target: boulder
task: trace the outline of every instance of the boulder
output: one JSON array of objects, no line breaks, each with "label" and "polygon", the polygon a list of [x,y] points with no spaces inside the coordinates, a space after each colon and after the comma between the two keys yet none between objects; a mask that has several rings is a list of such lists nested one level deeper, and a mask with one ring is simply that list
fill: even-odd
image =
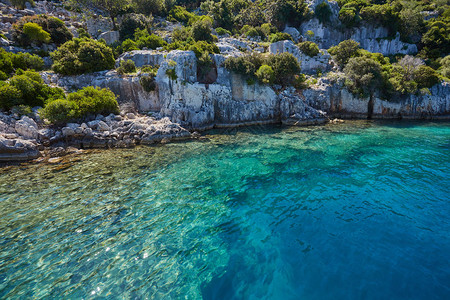
[{"label": "boulder", "polygon": [[37,139],[39,136],[38,127],[35,121],[27,116],[23,116],[20,120],[15,123],[15,129],[18,134],[27,139]]},{"label": "boulder", "polygon": [[98,39],[104,39],[108,45],[110,45],[118,41],[119,41],[120,36],[118,31],[109,31],[107,32],[101,33],[98,37]]}]

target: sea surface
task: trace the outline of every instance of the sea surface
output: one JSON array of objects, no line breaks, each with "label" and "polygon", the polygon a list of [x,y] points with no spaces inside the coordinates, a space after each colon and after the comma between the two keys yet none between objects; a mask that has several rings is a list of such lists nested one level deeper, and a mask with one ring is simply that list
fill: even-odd
[{"label": "sea surface", "polygon": [[0,299],[303,299],[450,299],[450,122],[407,122],[346,121],[342,124],[301,127],[270,126],[211,131],[198,140],[157,146],[97,151],[87,154],[68,156],[61,164],[23,164],[0,169]]}]

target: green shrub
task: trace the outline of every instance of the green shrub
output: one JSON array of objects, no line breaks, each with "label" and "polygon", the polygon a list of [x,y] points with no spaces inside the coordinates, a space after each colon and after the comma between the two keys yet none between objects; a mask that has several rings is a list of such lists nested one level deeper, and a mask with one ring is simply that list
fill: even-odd
[{"label": "green shrub", "polygon": [[38,71],[43,69],[44,65],[44,62],[42,58],[36,55],[33,55],[28,53],[24,53],[12,54],[11,52],[11,60],[15,69],[20,69],[24,70],[31,69]]},{"label": "green shrub", "polygon": [[64,93],[62,89],[58,88],[54,88],[49,86],[45,84],[39,74],[39,73],[31,71],[20,71],[14,76],[9,80],[9,84],[13,86],[19,90],[22,95],[21,102],[16,104],[17,105],[24,104],[32,107],[37,106],[43,106],[45,102],[46,102],[52,99],[60,98],[64,98]]},{"label": "green shrub", "polygon": [[30,116],[33,114],[32,110],[30,106],[22,105],[16,105],[18,106],[13,106],[11,109],[11,113],[16,114],[20,116],[25,116],[23,115]]},{"label": "green shrub", "polygon": [[319,48],[317,44],[313,42],[309,41],[305,41],[298,44],[299,49],[304,53],[309,56],[312,57],[316,56],[319,52]]},{"label": "green shrub", "polygon": [[340,43],[336,46],[330,48],[328,51],[332,56],[335,61],[339,66],[340,68],[344,68],[347,63],[348,63],[349,59],[353,57],[358,56],[359,52],[359,45],[360,44],[355,41],[351,40],[345,40]]},{"label": "green shrub", "polygon": [[121,60],[120,62],[120,66],[116,69],[117,73],[121,75],[131,73],[135,73],[136,71],[136,67],[134,61],[130,60]]},{"label": "green shrub", "polygon": [[256,71],[260,68],[264,61],[263,57],[259,54],[253,53],[254,54],[236,57],[230,57],[225,60],[224,65],[228,70],[238,74],[243,75],[249,77],[255,76]]},{"label": "green shrub", "polygon": [[302,0],[269,0],[267,6],[266,12],[269,22],[274,25],[280,30],[284,28],[286,24],[289,24],[296,27],[300,26],[302,22],[308,20],[311,16],[311,12],[308,7],[306,1]]},{"label": "green shrub", "polygon": [[320,22],[325,23],[330,21],[330,18],[332,14],[332,12],[327,2],[323,2],[319,4],[315,7],[314,15],[318,18]]},{"label": "green shrub", "polygon": [[135,50],[139,50],[139,48],[136,42],[131,39],[127,39],[122,43],[121,48],[122,46],[122,52],[127,52]]},{"label": "green shrub", "polygon": [[221,52],[220,51],[216,44],[203,41],[198,41],[188,47],[186,50],[190,50],[195,52],[197,58],[201,57],[203,53],[207,52],[208,53],[213,53],[217,54]]},{"label": "green shrub", "polygon": [[38,24],[29,22],[30,23],[25,23],[23,26],[23,33],[28,36],[28,38],[34,41],[36,41],[44,43],[49,43],[50,41],[50,34],[47,32],[40,26]]},{"label": "green shrub", "polygon": [[227,34],[231,36],[233,34],[230,31],[223,28],[221,27],[219,27],[215,29],[218,35],[220,36],[225,35]]},{"label": "green shrub", "polygon": [[76,38],[64,44],[51,54],[51,56],[54,62],[52,67],[55,72],[65,75],[74,75],[95,72],[114,68],[115,60],[111,49],[103,43],[91,39],[83,38]]},{"label": "green shrub", "polygon": [[112,113],[116,114],[119,113],[119,107],[116,98],[115,94],[107,88],[100,89],[90,86],[82,89],[76,92],[72,93],[67,96],[67,100],[75,103],[78,107],[76,116],[80,118],[90,115],[102,114],[106,115]]},{"label": "green shrub", "polygon": [[353,93],[366,96],[370,95],[372,97],[376,91],[381,87],[382,83],[382,77],[381,64],[373,59],[365,57],[351,57],[348,62],[344,69],[347,78],[346,83],[348,87]]},{"label": "green shrub", "polygon": [[66,123],[79,117],[79,113],[78,112],[79,108],[75,102],[63,99],[57,99],[47,104],[44,108],[40,110],[40,116],[48,120],[52,123]]},{"label": "green shrub", "polygon": [[434,21],[429,21],[427,25],[428,29],[426,33],[422,37],[421,42],[423,46],[422,52],[427,56],[431,58],[436,58],[450,54],[450,22]]},{"label": "green shrub", "polygon": [[213,41],[213,37],[211,33],[211,29],[212,23],[211,19],[207,17],[205,17],[195,22],[192,27],[192,36],[195,41],[204,41],[211,42]]},{"label": "green shrub", "polygon": [[348,27],[352,27],[356,25],[360,20],[360,18],[355,8],[351,7],[343,7],[339,12],[339,19],[344,25]]},{"label": "green shrub", "polygon": [[202,54],[198,59],[197,65],[197,69],[198,81],[202,83],[213,83],[217,78],[216,76],[212,76],[210,75],[213,70],[214,70],[215,66],[215,64],[208,51],[202,53]]},{"label": "green shrub", "polygon": [[87,30],[83,28],[79,28],[77,29],[78,37],[79,38],[91,38],[90,34],[86,31]]},{"label": "green shrub", "polygon": [[277,28],[271,24],[269,23],[265,23],[261,25],[261,30],[264,34],[267,38],[268,37],[272,34],[277,33]]},{"label": "green shrub", "polygon": [[272,84],[275,80],[273,68],[267,65],[263,65],[257,70],[256,75],[257,79],[262,83],[267,84]]},{"label": "green shrub", "polygon": [[430,88],[435,85],[440,81],[438,74],[435,70],[430,67],[424,65],[420,65],[414,72],[414,79],[417,84],[419,89],[422,88]]},{"label": "green shrub", "polygon": [[270,55],[267,60],[267,64],[273,69],[275,78],[274,83],[279,84],[285,86],[293,83],[293,79],[294,75],[299,74],[301,70],[298,60],[290,53],[285,52],[280,54],[274,55]]},{"label": "green shrub", "polygon": [[141,30],[137,29],[135,33],[135,38],[137,47],[140,49],[145,48],[143,47],[150,49],[156,49],[163,46],[167,45],[167,42],[166,42],[160,37],[156,35],[152,34],[150,35],[147,30],[148,29]]},{"label": "green shrub", "polygon": [[22,93],[16,87],[11,85],[7,83],[5,83],[0,86],[0,109],[2,109],[7,110],[16,105],[19,105],[22,101]]},{"label": "green shrub", "polygon": [[37,42],[30,39],[29,35],[24,32],[24,25],[30,23],[34,23],[40,26],[42,30],[50,34],[51,42],[56,43],[58,46],[74,38],[72,34],[65,25],[63,21],[55,17],[44,15],[36,15],[34,16],[26,16],[22,18],[13,25],[12,35],[14,40],[18,42],[22,46],[30,46],[32,42]]},{"label": "green shrub", "polygon": [[158,64],[157,66],[146,65],[142,67],[141,70],[142,73],[147,73],[153,75],[154,78],[157,74],[159,68]]},{"label": "green shrub", "polygon": [[441,68],[440,66],[439,71],[441,75],[446,77],[450,79],[450,55],[447,55],[447,56],[441,59],[440,62]]},{"label": "green shrub", "polygon": [[141,76],[140,81],[141,86],[143,87],[144,91],[149,92],[156,90],[156,86],[155,77],[153,74],[148,74],[150,75],[145,75]]},{"label": "green shrub", "polygon": [[173,22],[181,22],[185,24],[193,24],[199,17],[194,14],[187,11],[185,7],[179,6],[174,6],[170,11],[168,15],[167,20]]},{"label": "green shrub", "polygon": [[142,14],[137,14],[131,13],[133,14],[126,14],[123,18],[119,30],[121,40],[125,40],[133,37],[137,29],[143,30],[146,29],[150,32],[152,21],[152,17],[147,17]]},{"label": "green shrub", "polygon": [[293,41],[292,36],[290,34],[282,32],[277,32],[279,33],[271,34],[269,37],[269,41],[270,43],[274,43],[280,41],[289,40]]},{"label": "green shrub", "polygon": [[177,64],[176,63],[175,61],[171,60],[169,60],[168,63],[169,68],[166,70],[166,74],[169,78],[170,79],[175,81],[178,78],[176,72],[175,68]]}]

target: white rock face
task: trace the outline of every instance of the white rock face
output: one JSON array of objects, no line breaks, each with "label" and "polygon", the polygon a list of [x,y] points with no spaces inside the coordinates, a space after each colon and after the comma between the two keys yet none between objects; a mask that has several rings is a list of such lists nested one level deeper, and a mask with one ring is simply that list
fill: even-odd
[{"label": "white rock face", "polygon": [[102,33],[98,37],[98,39],[104,39],[109,46],[115,42],[119,41],[119,38],[120,36],[118,31],[110,31]]},{"label": "white rock face", "polygon": [[113,27],[112,21],[108,18],[100,16],[91,16],[86,18],[86,24],[87,30],[90,35],[94,37],[98,37],[101,33],[112,31]]},{"label": "white rock face", "polygon": [[176,64],[175,69],[177,77],[181,80],[187,82],[197,82],[197,59],[193,51],[188,51],[174,50],[169,53],[166,58],[175,62]]},{"label": "white rock face", "polygon": [[291,36],[296,43],[299,42],[299,41],[301,37],[300,33],[296,28],[292,27],[290,27],[286,26],[283,32],[291,35]]},{"label": "white rock face", "polygon": [[345,30],[340,30],[338,25],[327,25],[320,23],[318,19],[314,18],[300,25],[300,33],[305,37],[307,37],[307,31],[311,31],[314,33],[314,37],[309,39],[317,43],[320,48],[327,49],[338,44],[343,40],[352,39],[358,42],[362,48],[372,52],[382,53],[384,55],[399,54],[412,54],[417,53],[417,45],[405,43],[400,41],[400,36],[398,35],[393,39],[388,39],[388,29],[381,27],[376,27],[370,24],[364,24],[361,26]]},{"label": "white rock face", "polygon": [[135,63],[136,67],[141,67],[147,65],[153,66],[160,65],[165,60],[165,56],[168,53],[152,50],[136,50],[124,53],[119,57],[115,66],[119,66],[121,60],[131,60]]},{"label": "white rock face", "polygon": [[15,127],[16,132],[23,137],[27,139],[35,139],[39,137],[38,127],[35,121],[27,116],[23,116],[20,120],[16,122]]}]

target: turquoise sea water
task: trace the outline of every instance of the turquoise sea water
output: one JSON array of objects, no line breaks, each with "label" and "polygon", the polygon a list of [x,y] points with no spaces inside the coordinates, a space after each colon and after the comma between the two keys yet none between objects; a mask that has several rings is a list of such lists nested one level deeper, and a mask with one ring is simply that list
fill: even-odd
[{"label": "turquoise sea water", "polygon": [[450,292],[450,123],[430,123],[349,121],[343,124],[306,127],[257,127],[212,132],[203,139],[154,147],[102,151],[70,157],[64,164],[16,166],[0,169],[0,299],[123,299],[449,299]]}]

